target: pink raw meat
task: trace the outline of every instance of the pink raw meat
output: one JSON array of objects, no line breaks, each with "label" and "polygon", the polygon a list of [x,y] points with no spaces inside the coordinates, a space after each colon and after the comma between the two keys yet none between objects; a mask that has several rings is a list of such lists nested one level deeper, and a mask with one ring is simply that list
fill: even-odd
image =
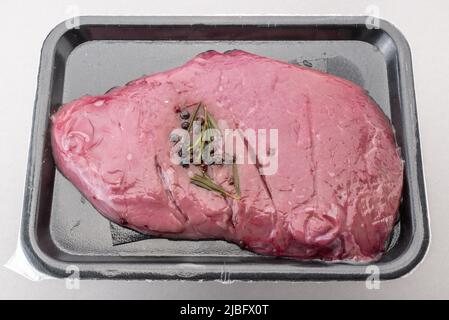
[{"label": "pink raw meat", "polygon": [[[52,117],[52,143],[54,158],[59,169],[104,216],[115,222],[147,234],[170,238],[193,239],[222,239],[236,243],[258,253],[308,259],[369,261],[380,257],[397,215],[402,190],[403,166],[389,121],[371,98],[358,85],[334,76],[241,51],[235,50],[224,54],[213,51],[202,53],[179,68],[142,78],[100,96],[85,96],[64,105]],[[184,167],[171,163],[169,133],[180,124],[175,108],[188,106],[192,113],[197,102],[203,102],[216,119],[225,120],[231,128],[278,129],[278,173],[261,177],[255,165],[243,164],[238,166],[242,196],[241,200],[234,200],[190,184],[190,176],[199,170],[196,166]],[[229,171],[223,166],[211,166],[211,176],[227,188]]]}]

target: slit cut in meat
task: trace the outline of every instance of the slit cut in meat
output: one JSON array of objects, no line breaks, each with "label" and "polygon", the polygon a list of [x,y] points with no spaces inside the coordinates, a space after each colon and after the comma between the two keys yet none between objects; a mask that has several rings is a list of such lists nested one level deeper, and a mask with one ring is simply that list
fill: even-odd
[{"label": "slit cut in meat", "polygon": [[179,205],[178,205],[174,196],[171,190],[170,191],[170,187],[169,183],[164,176],[164,174],[160,165],[158,161],[157,155],[154,156],[155,168],[156,168],[157,174],[170,202],[177,210],[180,214],[176,216],[179,219],[184,223],[188,220],[188,216],[184,214],[182,210]]}]

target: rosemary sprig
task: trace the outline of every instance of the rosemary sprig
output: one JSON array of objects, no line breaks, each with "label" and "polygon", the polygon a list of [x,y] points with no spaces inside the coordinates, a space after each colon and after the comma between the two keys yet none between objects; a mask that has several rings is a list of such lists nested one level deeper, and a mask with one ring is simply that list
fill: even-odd
[{"label": "rosemary sprig", "polygon": [[219,128],[217,123],[214,118],[210,113],[206,113],[207,117],[206,116],[205,120],[212,129],[217,129]]},{"label": "rosemary sprig", "polygon": [[212,180],[209,175],[201,175],[195,174],[191,179],[191,183],[195,185],[203,188],[207,190],[215,192],[220,194],[224,197],[230,197],[234,199],[239,199],[240,197],[241,196],[236,196],[228,192],[219,185],[212,181]]},{"label": "rosemary sprig", "polygon": [[201,141],[200,150],[202,156],[204,148],[206,138],[206,134],[208,129],[207,115],[207,107],[205,106],[203,106],[204,120],[204,129],[202,126],[201,137]]},{"label": "rosemary sprig", "polygon": [[[192,132],[193,124],[202,108],[203,116],[205,121],[201,123],[199,137],[188,146],[188,152],[190,153],[196,147],[199,145],[200,149],[200,157],[203,153],[203,151],[210,138],[208,129],[215,129],[219,130],[218,124],[212,115],[208,111],[206,106],[199,102],[194,112],[189,121],[188,130],[189,134]],[[202,175],[196,174],[189,180],[192,184],[210,191],[218,193],[224,197],[229,197],[238,200],[241,198],[240,182],[238,175],[237,165],[234,160],[232,170],[235,192],[235,194],[227,191],[220,185],[216,184],[210,176],[205,171]]]},{"label": "rosemary sprig", "polygon": [[189,145],[188,149],[186,150],[188,151],[192,151],[200,142],[202,138],[202,134],[201,132],[200,136],[193,144]]},{"label": "rosemary sprig", "polygon": [[194,121],[198,115],[200,108],[202,108],[203,113],[204,121],[205,122],[200,125],[200,133],[198,138],[188,147],[188,151],[192,151],[199,143],[200,149],[200,150],[199,154],[202,155],[204,150],[205,145],[209,138],[209,134],[207,131],[209,128],[210,123],[211,122],[206,119],[210,119],[210,115],[207,111],[207,107],[201,103],[199,103],[193,115],[190,120],[188,131],[190,132],[192,130]]},{"label": "rosemary sprig", "polygon": [[232,165],[233,181],[236,193],[239,198],[240,198],[241,194],[240,186],[240,182],[239,178],[237,165],[235,161],[234,161]]},{"label": "rosemary sprig", "polygon": [[197,116],[198,112],[202,105],[202,103],[199,103],[193,114],[190,119],[188,129],[187,129],[189,133],[191,131],[193,124],[193,123],[195,120]]}]

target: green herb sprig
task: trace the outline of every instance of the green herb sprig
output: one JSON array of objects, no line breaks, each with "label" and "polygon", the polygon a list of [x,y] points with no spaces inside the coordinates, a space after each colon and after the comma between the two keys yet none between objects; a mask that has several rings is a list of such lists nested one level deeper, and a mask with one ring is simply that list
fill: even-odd
[{"label": "green herb sprig", "polygon": [[240,199],[240,195],[236,195],[232,194],[227,191],[222,187],[214,182],[208,175],[201,175],[195,174],[191,179],[191,183],[195,185],[203,188],[207,190],[221,194],[224,197],[230,197],[234,199],[238,200]]},{"label": "green herb sprig", "polygon": [[202,105],[202,103],[199,103],[192,116],[190,119],[188,128],[188,132],[191,132],[193,126],[193,122],[194,122],[197,116],[198,112]]},{"label": "green herb sprig", "polygon": [[[200,155],[202,155],[206,144],[210,140],[208,129],[219,129],[217,122],[214,118],[211,113],[208,112],[207,107],[202,103],[198,103],[196,108],[189,121],[188,130],[187,128],[189,134],[193,133],[193,125],[200,113],[203,113],[204,121],[201,126],[199,137],[187,147],[188,152],[193,152],[194,148],[199,145],[200,149]],[[237,164],[234,161],[232,165],[232,179],[235,191],[234,193],[229,192],[220,185],[214,182],[212,178],[207,174],[207,170],[202,175],[196,174],[190,178],[190,182],[195,185],[210,191],[215,192],[225,197],[229,197],[238,200],[241,198],[240,182],[238,174]]]},{"label": "green herb sprig", "polygon": [[241,195],[240,184],[240,180],[239,178],[237,165],[235,161],[233,161],[232,167],[233,181],[236,193],[236,194],[240,199]]}]

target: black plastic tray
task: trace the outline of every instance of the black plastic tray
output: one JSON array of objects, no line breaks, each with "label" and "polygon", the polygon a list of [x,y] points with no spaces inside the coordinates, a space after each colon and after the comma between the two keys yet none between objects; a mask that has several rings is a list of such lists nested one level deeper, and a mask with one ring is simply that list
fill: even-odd
[{"label": "black plastic tray", "polygon": [[55,168],[51,153],[49,134],[49,116],[62,104],[85,94],[101,94],[113,86],[122,85],[135,78],[180,65],[200,52],[212,49],[222,51],[236,48],[290,62],[305,64],[354,81],[366,89],[392,121],[405,163],[405,178],[399,223],[395,229],[394,240],[387,253],[376,264],[379,268],[381,279],[397,278],[412,270],[424,256],[429,242],[428,224],[413,82],[410,50],[402,34],[388,22],[380,21],[380,29],[370,29],[365,26],[366,17],[266,17],[80,17],[80,27],[69,29],[62,22],[49,35],[43,45],[39,75],[26,185],[21,236],[25,251],[30,260],[39,270],[57,277],[64,277],[68,266],[77,265],[83,278],[159,279],[252,280],[346,280],[367,278],[366,265],[341,263],[330,264],[314,261],[307,262],[266,257],[250,253],[224,241],[172,241],[165,239],[148,239],[113,245],[110,225]]}]

